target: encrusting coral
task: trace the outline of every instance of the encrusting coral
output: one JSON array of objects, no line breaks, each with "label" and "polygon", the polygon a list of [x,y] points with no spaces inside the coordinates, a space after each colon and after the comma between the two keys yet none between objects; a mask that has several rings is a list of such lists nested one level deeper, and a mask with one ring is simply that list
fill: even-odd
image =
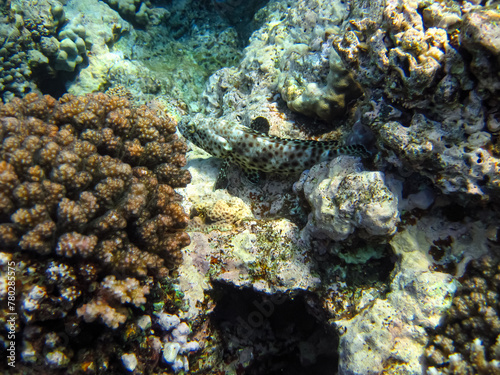
[{"label": "encrusting coral", "polygon": [[207,197],[207,200],[199,203],[195,206],[195,210],[203,217],[210,222],[217,223],[234,223],[241,222],[243,219],[253,217],[250,209],[239,197],[232,197],[227,200],[221,199],[216,200],[214,199],[209,199],[212,197]]},{"label": "encrusting coral", "polygon": [[[353,6],[351,18],[340,35],[336,36],[334,43],[335,47],[347,65],[351,67],[360,83],[365,86],[383,87],[385,94],[394,101],[398,101],[406,107],[420,107],[431,98],[436,102],[444,103],[455,101],[460,89],[470,90],[473,86],[465,71],[463,59],[453,47],[452,35],[461,16],[460,8],[451,10],[437,9],[439,5],[430,6],[433,2],[418,1],[406,3],[391,0],[387,2],[377,1],[370,2],[365,9],[357,4]],[[448,12],[446,20],[442,14]]]},{"label": "encrusting coral", "polygon": [[[21,365],[38,366],[62,369],[72,366],[78,372],[78,361],[69,344],[47,348],[46,342],[49,335],[69,335],[71,343],[86,334],[82,324],[101,321],[113,329],[130,322],[136,308],[151,309],[154,301],[161,297],[165,304],[169,300],[161,286],[168,282],[169,270],[181,262],[181,249],[191,241],[184,229],[189,219],[180,204],[181,197],[173,189],[190,183],[191,175],[184,169],[186,146],[175,134],[176,122],[154,104],[132,107],[126,98],[99,93],[78,97],[67,94],[59,100],[33,93],[0,106],[0,265],[3,269],[10,259],[18,264],[16,276],[19,281],[17,310],[23,323],[18,328],[23,334],[19,346]],[[97,362],[110,355],[110,350],[84,348],[85,352]],[[104,330],[99,333],[107,336],[106,340],[115,340],[113,333]]]},{"label": "encrusting coral", "polygon": [[418,1],[403,2],[389,1],[354,2],[347,21],[343,25],[341,33],[334,37],[334,47],[365,90],[366,100],[364,108],[358,108],[363,125],[367,125],[374,132],[381,155],[390,154],[384,160],[399,170],[405,168],[426,176],[446,195],[460,194],[479,197],[483,200],[497,200],[500,184],[500,167],[497,143],[498,121],[498,92],[500,86],[496,68],[500,49],[498,41],[498,6],[485,5],[479,2],[440,2]]}]

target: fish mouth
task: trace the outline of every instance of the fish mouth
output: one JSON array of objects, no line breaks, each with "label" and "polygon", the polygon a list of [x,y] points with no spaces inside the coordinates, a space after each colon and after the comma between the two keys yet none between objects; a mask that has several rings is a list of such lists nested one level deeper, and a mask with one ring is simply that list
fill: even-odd
[{"label": "fish mouth", "polygon": [[179,122],[177,126],[180,132],[186,139],[190,139],[195,132],[195,130],[194,126],[190,124],[188,118],[184,118],[179,121]]}]

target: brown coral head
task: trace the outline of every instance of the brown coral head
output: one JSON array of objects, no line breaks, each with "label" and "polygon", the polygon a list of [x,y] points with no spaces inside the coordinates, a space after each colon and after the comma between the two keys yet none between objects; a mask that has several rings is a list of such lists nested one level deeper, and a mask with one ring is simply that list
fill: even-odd
[{"label": "brown coral head", "polygon": [[164,275],[169,273],[164,264],[175,265],[182,259],[180,249],[189,244],[189,237],[184,231],[188,218],[179,203],[181,198],[172,188],[186,186],[192,176],[184,169],[187,147],[175,134],[176,122],[159,109],[146,106],[133,107],[126,97],[112,96],[100,93],[77,96],[66,94],[58,101],[49,96],[41,96],[33,93],[0,106],[0,234],[0,243],[10,251],[34,251],[40,254],[68,258],[78,257],[92,259],[105,266],[128,273],[144,275],[150,273]]}]

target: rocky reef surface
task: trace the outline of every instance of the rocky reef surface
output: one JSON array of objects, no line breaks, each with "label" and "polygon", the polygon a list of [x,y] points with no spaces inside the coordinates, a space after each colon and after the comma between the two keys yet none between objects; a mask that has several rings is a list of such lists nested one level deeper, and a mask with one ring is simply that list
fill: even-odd
[{"label": "rocky reef surface", "polygon": [[[9,333],[15,333],[15,373],[51,372],[61,374],[319,374],[500,374],[500,303],[499,299],[500,201],[500,7],[499,2],[402,0],[368,1],[279,0],[244,2],[239,0],[175,1],[110,0],[104,1],[14,0],[0,3],[0,91],[6,104],[0,106],[0,241],[2,346],[9,355]],[[217,159],[175,134],[176,119],[183,117],[201,122],[239,123],[271,137],[365,145],[370,157],[339,156],[294,174],[261,175],[256,180],[236,166]],[[8,303],[13,301],[17,319],[10,325]],[[224,147],[223,134],[213,136]]]}]

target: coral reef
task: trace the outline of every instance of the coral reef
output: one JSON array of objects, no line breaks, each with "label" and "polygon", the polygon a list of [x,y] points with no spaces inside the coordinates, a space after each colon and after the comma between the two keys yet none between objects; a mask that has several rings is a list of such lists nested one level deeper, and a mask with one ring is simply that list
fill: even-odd
[{"label": "coral reef", "polygon": [[[406,212],[400,222],[392,221],[388,233],[376,236],[359,229],[342,241],[321,240],[317,234],[300,239],[300,229],[286,220],[273,219],[264,221],[250,219],[221,229],[209,226],[207,234],[200,222],[190,225],[192,244],[185,249],[185,261],[179,269],[182,290],[190,304],[185,317],[196,316],[214,308],[212,320],[221,319],[220,329],[209,332],[198,367],[225,370],[241,367],[248,374],[260,373],[273,366],[261,358],[284,358],[279,337],[269,336],[274,315],[261,323],[256,313],[267,314],[267,310],[250,307],[246,312],[234,311],[220,300],[207,297],[214,288],[230,294],[231,304],[249,294],[247,287],[259,294],[249,299],[269,301],[279,298],[281,292],[308,300],[308,307],[320,321],[327,321],[323,314],[328,313],[329,324],[338,328],[340,339],[338,350],[341,371],[362,374],[386,372],[397,373],[422,374],[422,357],[429,338],[427,330],[439,324],[451,303],[457,283],[452,275],[461,276],[468,262],[491,251],[487,234],[498,227],[495,213],[483,211],[477,218],[454,218],[454,200],[438,195],[438,208],[430,208],[437,197],[433,190],[408,189],[405,181],[398,187],[399,176],[389,173],[380,191],[387,191],[392,212],[398,215],[398,202],[416,216]],[[212,184],[217,175],[218,162],[195,148],[189,155],[188,168],[192,171],[194,184],[182,192],[189,198],[185,201],[191,209],[206,199],[216,201],[214,194],[226,200],[230,199],[224,191],[212,192]],[[364,168],[355,158],[341,157],[326,165],[314,166],[295,186],[297,191],[304,191],[306,177],[311,190],[338,176],[352,175],[352,171],[363,172]],[[304,363],[317,363],[318,358],[308,359],[306,352],[300,351],[300,363],[293,366],[313,371]],[[323,353],[320,345],[311,347],[305,337],[300,343],[301,348],[310,347],[311,353]],[[398,233],[391,239],[386,238],[398,224]],[[259,341],[260,334],[268,339],[269,347]],[[317,194],[324,200],[339,194]],[[247,203],[245,189],[236,190]],[[282,369],[294,361],[289,359],[278,366]],[[330,345],[336,346],[336,337],[328,337]],[[222,350],[227,360],[214,355]],[[328,371],[323,369],[325,374],[336,370],[331,364]],[[244,321],[232,319],[226,316],[241,317]],[[413,179],[407,178],[410,184],[418,185]],[[337,165],[336,173],[327,173]],[[396,259],[394,271],[389,265]],[[275,304],[271,311],[280,311]],[[229,341],[221,347],[220,340]],[[296,259],[286,259],[292,253]],[[453,218],[448,221],[444,213]],[[298,332],[293,338],[301,337]]]},{"label": "coral reef", "polygon": [[[297,30],[296,22],[300,20],[305,28],[305,35],[299,35],[292,45],[286,42],[277,44],[282,44],[284,51],[280,59],[280,70],[277,89],[291,110],[300,113],[313,117],[318,117],[327,121],[341,117],[345,113],[348,104],[359,97],[362,93],[361,88],[353,79],[349,71],[345,69],[339,56],[328,41],[329,25],[322,25],[317,21],[326,19],[328,14],[332,14],[332,10],[324,6],[319,9],[304,11],[301,7],[306,5],[299,4],[295,10],[298,14],[302,15],[303,19],[298,18],[295,22],[291,21],[289,27]],[[322,30],[326,35],[321,36]],[[332,6],[339,7],[339,3]],[[343,13],[342,9],[339,13]]]},{"label": "coral reef", "polygon": [[[174,136],[175,122],[167,117],[159,118],[153,110],[144,106],[134,109],[129,108],[127,99],[99,94],[76,97],[67,94],[58,102],[51,98],[30,94],[23,100],[14,100],[1,108],[3,137],[2,158],[3,214],[11,218],[0,225],[2,245],[12,247],[18,240],[20,249],[46,254],[55,250],[58,255],[69,257],[77,255],[84,257],[95,256],[107,264],[117,263],[139,274],[145,274],[149,266],[164,274],[161,258],[170,252],[174,264],[179,249],[189,243],[188,236],[175,230],[185,226],[186,220],[182,208],[176,203],[179,199],[172,188],[186,185],[190,180],[189,172],[179,169],[186,163],[183,154],[186,150],[185,145]],[[132,229],[142,250],[151,253],[133,261],[141,252],[124,231],[127,227]]]},{"label": "coral reef", "polygon": [[[263,26],[253,34],[239,66],[221,69],[211,76],[195,112],[186,116],[207,125],[236,121],[249,128],[257,117],[269,119],[269,134],[283,138],[345,140],[348,144],[363,143],[373,145],[373,158],[362,163],[354,159],[341,157],[331,163],[310,168],[295,185],[299,200],[287,200],[286,180],[277,183],[272,175],[250,187],[238,171],[229,169],[227,190],[251,207],[254,218],[222,228],[204,227],[194,208],[206,199],[200,190],[208,190],[219,165],[192,146],[192,168],[196,183],[185,191],[192,218],[193,243],[185,250],[191,254],[180,270],[184,282],[182,287],[190,303],[189,315],[200,313],[193,305],[202,298],[208,309],[216,302],[204,297],[213,279],[237,289],[233,292],[244,296],[246,285],[272,299],[281,290],[293,295],[306,295],[299,287],[283,288],[277,271],[284,268],[281,252],[264,268],[254,246],[265,247],[249,225],[268,228],[269,223],[290,223],[282,218],[291,218],[298,228],[289,235],[305,257],[307,268],[302,268],[300,278],[315,281],[305,284],[314,296],[308,306],[328,315],[340,336],[338,372],[354,374],[386,373],[420,374],[429,331],[437,327],[451,305],[457,282],[469,262],[493,251],[492,243],[498,243],[498,198],[499,194],[498,109],[497,69],[496,4],[473,2],[383,1],[339,3],[310,0],[301,2],[272,1],[255,16],[264,20]],[[231,341],[223,348],[239,358],[230,364],[250,372],[254,346],[232,332],[229,318],[218,332]],[[484,346],[485,358],[493,366],[487,345],[476,340],[473,346],[478,357]],[[367,265],[377,264],[374,279],[366,280]],[[281,191],[279,197],[262,210],[274,189]],[[364,97],[351,112],[349,102],[359,98],[361,85]],[[307,213],[311,213],[305,230],[299,230]],[[397,262],[394,271],[383,269],[382,264],[390,265]],[[231,231],[234,239],[229,247],[226,234]],[[224,250],[214,256],[214,243]],[[491,203],[491,210],[476,202]],[[239,272],[230,272],[235,261]],[[318,297],[320,309],[312,300]]]},{"label": "coral reef", "polygon": [[[332,140],[342,144],[343,136],[341,130],[332,131],[332,123],[342,117],[348,110],[350,102],[361,94],[359,87],[345,70],[332,45],[332,34],[347,12],[344,5],[337,3],[326,3],[319,1],[309,1],[297,3],[282,1],[272,1],[254,16],[264,24],[251,37],[243,59],[238,67],[223,68],[211,76],[199,102],[189,105],[192,110],[182,123],[199,125],[210,130],[212,124],[222,129],[225,123],[232,124],[236,123],[249,127],[257,117],[265,117],[270,123],[269,135],[282,138],[297,139]],[[252,210],[254,217],[259,218],[300,216],[302,212],[302,207],[297,196],[291,189],[293,178],[284,178],[268,174],[263,181],[252,186],[243,178],[238,170],[229,168],[227,189],[230,194],[240,197]],[[264,166],[262,170],[272,170],[273,157],[258,157],[257,162]],[[188,189],[187,196],[192,198],[195,207],[203,199],[195,189]],[[322,137],[314,137],[309,133],[318,129],[331,132]],[[201,167],[192,173],[204,173],[206,169]],[[193,155],[199,152],[193,145]],[[278,157],[284,156],[277,149]],[[308,119],[303,114],[313,117]],[[296,173],[301,173],[298,166]]]},{"label": "coral reef", "polygon": [[344,373],[372,375],[383,372],[392,373],[422,374],[420,361],[427,339],[426,328],[433,328],[438,325],[443,314],[450,305],[456,285],[450,274],[429,271],[429,262],[425,254],[428,244],[420,238],[416,228],[410,228],[405,231],[397,234],[390,242],[394,252],[401,257],[394,270],[391,285],[391,291],[383,298],[377,298],[367,308],[362,310],[353,318],[335,322],[341,333],[339,348],[339,372]]},{"label": "coral reef", "polygon": [[[0,107],[0,298],[9,299],[7,269],[15,262],[16,311],[19,318],[15,325],[19,373],[83,374],[230,373],[252,375],[273,373],[316,374],[497,374],[499,361],[498,272],[500,165],[499,66],[499,10],[497,2],[405,0],[368,1],[280,0],[155,1],[139,0],[14,0],[0,4],[0,89],[4,98],[24,96]],[[341,157],[305,170],[299,180],[269,173],[258,181],[245,178],[237,166],[226,167],[224,184],[216,179],[222,163],[191,144],[185,171],[187,146],[176,137],[174,120],[183,114],[195,130],[219,128],[217,147],[223,146],[229,123],[247,126],[248,139],[258,132],[293,140],[294,146],[322,140],[354,148],[359,142],[369,150],[367,158]],[[269,172],[276,158],[270,154],[251,161]],[[38,90],[61,96],[61,100],[25,93]],[[302,155],[280,153],[286,165]],[[6,327],[7,309],[0,309],[0,319]],[[0,344],[5,349],[9,344],[3,329]],[[77,94],[108,90],[106,94]]]},{"label": "coral reef", "polygon": [[[84,362],[71,348],[87,334],[84,324],[103,324],[111,329],[100,332],[104,338],[115,342],[114,332],[119,326],[129,325],[138,308],[150,309],[160,296],[164,305],[168,304],[169,298],[162,290],[168,282],[169,269],[179,264],[182,259],[181,249],[190,243],[189,236],[184,231],[188,218],[180,204],[180,196],[173,190],[190,182],[190,173],[184,169],[186,146],[175,134],[176,122],[156,105],[134,107],[123,97],[94,94],[78,97],[67,94],[58,101],[51,97],[30,93],[23,99],[16,98],[0,107],[0,136],[2,143],[0,150],[0,244],[7,257],[18,265],[16,271],[20,283],[17,298],[19,316],[22,320],[23,341],[19,341],[21,365],[47,367],[77,373]],[[110,355],[114,349],[102,350],[98,347],[84,349],[95,367],[100,359]],[[67,342],[46,346],[49,335],[68,335]],[[140,360],[137,366],[144,368],[145,364]],[[169,311],[176,312],[173,303]],[[71,328],[61,331],[63,325]]]},{"label": "coral reef", "polygon": [[350,66],[358,81],[365,87],[373,87],[382,86],[385,94],[394,101],[402,104],[407,107],[426,107],[430,101],[436,103],[450,103],[457,99],[460,90],[471,90],[474,84],[466,72],[465,61],[456,49],[456,33],[460,24],[463,10],[457,3],[452,2],[448,4],[419,1],[405,3],[394,1],[385,2],[375,1],[368,3],[358,2],[352,6],[349,22],[344,23],[342,32],[334,38],[334,44],[341,57]]},{"label": "coral reef", "polygon": [[497,6],[487,7],[474,3],[438,3],[419,1],[406,3],[390,2],[353,3],[348,22],[344,23],[342,31],[334,40],[335,47],[358,81],[367,89],[367,99],[360,110],[363,114],[361,121],[375,132],[379,146],[387,157],[377,168],[388,168],[388,164],[400,172],[411,170],[426,176],[446,194],[479,195],[483,200],[497,199],[500,186],[499,154],[494,145],[497,138],[498,102],[499,82],[494,72],[498,57],[497,40],[494,34],[498,27],[494,20],[499,16]]},{"label": "coral reef", "polygon": [[187,359],[187,354],[191,352],[195,352],[200,349],[200,345],[196,340],[188,341],[187,336],[191,333],[191,329],[185,322],[181,322],[179,318],[175,315],[171,315],[163,313],[158,316],[164,322],[163,326],[165,331],[170,332],[164,337],[162,357],[164,361],[169,364],[176,373],[182,370],[189,372],[189,363]]},{"label": "coral reef", "polygon": [[[260,20],[264,25],[251,36],[243,59],[238,67],[221,69],[211,76],[197,108],[204,116],[218,120],[230,121],[237,117],[243,125],[249,126],[256,117],[264,117],[269,120],[271,135],[283,138],[302,139],[310,137],[304,130],[314,128],[314,123],[295,113],[304,114],[320,120],[319,124],[325,123],[329,126],[345,114],[350,102],[361,95],[361,90],[344,68],[342,63],[332,46],[332,34],[347,12],[346,6],[337,2],[325,2],[312,0],[298,3],[283,1],[273,1],[256,13],[255,18]],[[288,105],[288,109],[283,107],[284,102]]]},{"label": "coral reef", "polygon": [[[375,2],[353,2],[347,21],[341,25],[341,32],[333,37],[335,48],[358,81],[365,89],[366,101],[358,111],[363,114],[361,123],[369,126],[375,132],[380,147],[390,155],[377,168],[387,168],[387,163],[399,170],[410,169],[429,177],[444,193],[463,193],[482,196],[483,199],[496,199],[499,184],[498,153],[494,146],[496,139],[498,78],[494,74],[498,53],[496,37],[498,10],[495,6],[487,7],[474,3],[438,3],[419,1],[407,3]],[[412,113],[413,108],[426,109]]]},{"label": "coral reef", "polygon": [[[404,7],[396,2],[370,2],[370,4],[355,4],[341,34],[335,38],[336,49],[363,86],[373,90],[363,110],[363,122],[376,132],[381,148],[390,155],[385,161],[398,169],[409,169],[425,175],[446,194],[458,193],[481,196],[484,200],[496,199],[500,186],[499,154],[493,146],[497,137],[496,131],[499,80],[492,74],[499,53],[495,46],[498,42],[494,34],[498,26],[494,21],[499,9],[466,2],[462,4],[452,2],[446,3],[412,2]],[[406,108],[425,108],[425,112],[395,109],[400,103]],[[381,95],[386,95],[390,100],[384,101]]]},{"label": "coral reef", "polygon": [[[337,2],[326,2],[311,0],[296,4],[274,1],[259,11],[255,17],[265,21],[264,25],[251,36],[249,45],[245,51],[245,56],[237,69],[222,69],[212,76],[203,96],[201,109],[209,116],[222,117],[237,114],[247,125],[254,117],[261,116],[270,119],[272,131],[274,125],[279,125],[281,131],[286,131],[291,125],[286,118],[279,118],[275,106],[277,91],[291,110],[330,122],[343,116],[350,102],[361,95],[361,90],[344,68],[331,43],[332,34],[347,11],[344,5]],[[248,97],[245,87],[251,87],[252,97]],[[286,115],[293,118],[291,111],[284,111]]]},{"label": "coral reef", "polygon": [[500,264],[490,257],[484,257],[470,263],[468,268],[462,279],[461,284],[454,298],[445,320],[440,326],[435,329],[425,353],[428,367],[427,374],[455,374],[459,375],[476,374],[500,374],[500,311],[498,303]]},{"label": "coral reef", "polygon": [[[201,114],[197,113],[198,120],[219,123],[237,118],[243,125],[250,126],[255,118],[262,116],[269,120],[271,135],[290,138],[311,138],[305,130],[321,125],[327,139],[375,141],[383,156],[374,167],[380,170],[396,169],[401,176],[413,172],[425,176],[445,194],[478,195],[484,200],[497,199],[500,186],[500,177],[498,143],[497,78],[492,76],[496,60],[495,37],[497,8],[473,4],[414,2],[404,6],[397,2],[354,2],[348,12],[342,5],[311,1],[291,5],[285,16],[283,8],[287,2],[272,2],[255,16],[267,21],[252,37],[239,66],[220,70],[211,76],[200,101]],[[338,109],[328,98],[329,85],[335,83],[353,89],[359,86],[352,82],[345,83],[342,75],[335,76],[335,68],[346,72],[347,67],[365,90],[365,100],[358,108],[359,118],[349,130],[349,121],[331,132],[331,123],[348,109],[348,102],[357,96],[347,95]],[[284,108],[282,99],[294,111],[328,120],[326,125],[303,118]],[[372,137],[361,137],[356,134],[366,128]],[[294,107],[295,100],[306,104],[303,111]],[[459,29],[462,25],[472,30],[467,33]],[[334,106],[324,106],[327,101]],[[469,63],[471,53],[474,61]]]},{"label": "coral reef", "polygon": [[[72,2],[62,4],[56,0],[31,1],[27,0],[15,0],[9,3],[2,15],[2,26],[0,30],[0,40],[2,47],[0,54],[2,58],[0,62],[0,92],[5,100],[15,96],[20,96],[37,89],[59,95],[65,91],[65,85],[88,60],[88,55],[102,52],[103,46],[110,47],[128,27],[118,17],[109,14],[97,3],[90,8],[85,2],[78,2],[81,8],[75,9]],[[91,20],[98,17],[99,23]]]},{"label": "coral reef", "polygon": [[167,9],[158,7],[152,8],[149,1],[133,0],[105,0],[106,3],[110,5],[113,9],[117,10],[122,17],[126,20],[141,26],[145,26],[150,24],[157,25],[168,18],[170,14]]},{"label": "coral reef", "polygon": [[386,236],[394,233],[399,219],[398,202],[397,198],[387,187],[384,182],[384,175],[380,172],[371,172],[363,171],[363,165],[358,161],[354,161],[352,157],[341,156],[328,163],[317,164],[304,174],[295,186],[295,190],[303,193],[310,204],[312,211],[302,235],[308,237],[322,238],[326,237],[336,241],[343,241],[357,229],[364,231],[357,235],[362,238],[366,236]]},{"label": "coral reef", "polygon": [[141,103],[153,100],[162,101],[171,113],[181,115],[197,98],[202,91],[207,77],[220,67],[234,65],[241,56],[241,44],[236,31],[227,21],[204,2],[155,2],[120,1],[116,4],[134,3],[135,10],[146,9],[144,24],[139,24],[135,16],[126,17],[131,23],[126,21],[104,1],[88,0],[84,2],[71,1],[65,8],[68,12],[82,12],[87,15],[85,26],[89,34],[99,35],[104,33],[116,37],[110,41],[103,36],[92,40],[91,52],[88,57],[88,64],[68,86],[68,92],[79,95],[95,91],[104,91],[110,87],[125,86],[134,96],[134,100]]},{"label": "coral reef", "polygon": [[[433,121],[420,114],[415,114],[412,118],[410,124],[406,126],[397,121],[388,121],[383,124],[377,121],[373,126],[378,131],[383,147],[390,152],[400,156],[398,160],[389,160],[389,163],[394,164],[399,167],[410,168],[428,177],[445,193],[462,193],[481,196],[484,200],[496,199],[500,190],[500,164],[499,155],[489,150],[487,145],[491,144],[492,134],[482,130],[485,125],[481,102],[475,93],[471,93],[468,107],[462,111],[455,111],[452,116],[442,122]],[[471,113],[471,108],[478,108],[479,114]],[[456,128],[455,121],[462,123],[462,128]],[[449,120],[454,117],[454,121]]]},{"label": "coral reef", "polygon": [[473,57],[470,67],[471,71],[480,83],[478,90],[486,96],[490,93],[493,94],[500,92],[500,80],[497,73],[500,59],[500,39],[498,36],[500,32],[500,10],[498,4],[488,7],[474,9],[466,13],[463,18],[462,29],[460,36],[461,45],[471,53]]}]

